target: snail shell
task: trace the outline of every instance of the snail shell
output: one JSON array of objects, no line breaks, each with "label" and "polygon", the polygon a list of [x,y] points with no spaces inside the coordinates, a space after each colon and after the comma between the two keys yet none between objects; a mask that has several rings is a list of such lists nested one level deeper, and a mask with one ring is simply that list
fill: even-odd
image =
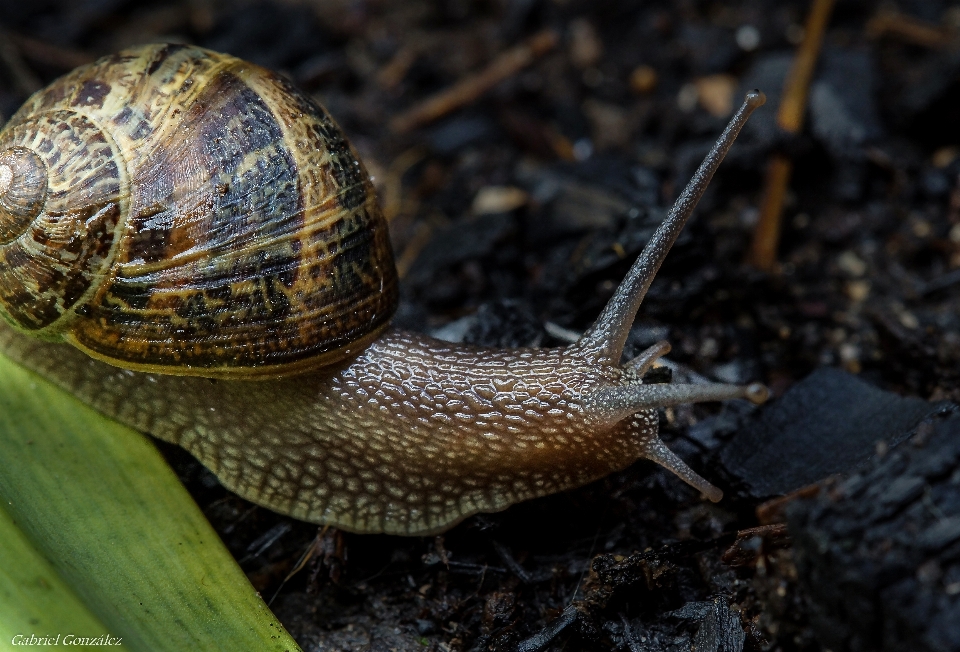
[{"label": "snail shell", "polygon": [[385,328],[397,305],[397,281],[387,230],[366,172],[344,135],[324,109],[277,74],[230,56],[184,45],[151,45],[110,56],[71,73],[29,99],[0,134],[0,313],[13,327],[44,339],[65,340],[94,357],[126,368],[180,375],[251,377],[301,372],[334,362],[361,350]]}]

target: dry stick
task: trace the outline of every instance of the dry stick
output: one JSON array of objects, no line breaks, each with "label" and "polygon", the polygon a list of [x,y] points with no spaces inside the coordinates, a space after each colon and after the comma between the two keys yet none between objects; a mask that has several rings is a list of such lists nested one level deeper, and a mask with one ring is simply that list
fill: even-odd
[{"label": "dry stick", "polygon": [[383,214],[389,224],[400,215],[404,207],[403,184],[402,180],[404,175],[415,165],[424,159],[427,153],[425,148],[418,145],[406,150],[391,162],[386,174],[383,191]]},{"label": "dry stick", "polygon": [[417,48],[410,45],[404,45],[392,58],[386,65],[379,70],[376,76],[377,81],[380,86],[385,89],[391,89],[396,87],[400,83],[416,60],[419,54]]},{"label": "dry stick", "polygon": [[868,37],[876,39],[890,36],[903,42],[933,49],[945,48],[951,44],[956,36],[955,30],[888,9],[882,9],[868,21],[865,30]]},{"label": "dry stick", "polygon": [[768,162],[764,191],[759,220],[755,228],[751,249],[748,256],[748,262],[760,270],[767,272],[774,271],[776,264],[776,254],[780,237],[782,209],[787,191],[792,170],[792,161],[780,152],[773,154]]},{"label": "dry stick", "polygon": [[[805,36],[798,50],[784,85],[784,90],[777,116],[777,125],[787,133],[793,135],[801,132],[810,84],[822,44],[824,35],[835,0],[814,0],[805,28]],[[759,221],[755,230],[751,249],[748,255],[748,262],[767,273],[773,271],[776,264],[776,252],[779,240],[783,202],[791,175],[792,163],[785,155],[778,153],[773,155],[768,165],[764,196]]]},{"label": "dry stick", "polygon": [[404,133],[435,120],[458,108],[473,102],[500,82],[512,76],[530,64],[537,58],[555,47],[559,39],[558,35],[554,30],[548,29],[536,34],[526,42],[501,54],[479,73],[464,79],[447,89],[429,98],[392,119],[389,127],[396,133]]}]

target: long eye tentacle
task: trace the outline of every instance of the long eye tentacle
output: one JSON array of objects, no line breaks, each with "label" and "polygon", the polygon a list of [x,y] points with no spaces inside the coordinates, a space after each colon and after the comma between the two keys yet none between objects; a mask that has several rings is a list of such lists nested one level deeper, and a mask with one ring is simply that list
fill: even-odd
[{"label": "long eye tentacle", "polygon": [[697,204],[720,164],[752,112],[765,103],[765,95],[757,89],[748,93],[743,103],[670,210],[667,216],[655,232],[596,321],[579,340],[578,346],[600,352],[601,357],[616,365],[622,353],[628,334],[638,310],[663,261]]},{"label": "long eye tentacle", "polygon": [[642,456],[666,468],[716,503],[724,493],[696,473],[662,443],[650,418],[626,421],[632,415],[658,408],[695,402],[746,399],[758,405],[768,398],[768,389],[759,383],[744,385],[720,384],[644,384],[638,379],[661,357],[671,351],[667,341],[658,342],[621,367],[619,363],[628,334],[641,304],[664,259],[689,218],[717,169],[752,112],[766,101],[764,94],[755,90],[748,93],[743,103],[651,238],[595,322],[572,347],[595,357],[599,364],[618,367],[622,373],[620,380],[597,386],[583,396],[583,408],[588,421],[602,427],[616,427],[621,421],[640,438]]}]

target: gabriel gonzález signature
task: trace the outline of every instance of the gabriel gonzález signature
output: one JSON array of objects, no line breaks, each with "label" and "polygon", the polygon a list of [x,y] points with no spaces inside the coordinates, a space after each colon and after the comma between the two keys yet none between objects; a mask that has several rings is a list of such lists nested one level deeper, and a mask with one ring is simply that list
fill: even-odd
[{"label": "gabriel gonz\u00e1lez signature", "polygon": [[57,646],[61,645],[68,646],[120,646],[122,638],[104,634],[96,637],[80,636],[73,634],[62,634],[39,636],[32,634],[15,634],[10,642],[14,646]]}]

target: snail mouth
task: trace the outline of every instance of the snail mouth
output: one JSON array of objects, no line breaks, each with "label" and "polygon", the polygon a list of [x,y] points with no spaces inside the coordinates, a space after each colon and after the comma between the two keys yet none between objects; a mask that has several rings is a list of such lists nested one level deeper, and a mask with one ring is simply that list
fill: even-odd
[{"label": "snail mouth", "polygon": [[643,383],[640,379],[660,358],[670,352],[671,346],[667,341],[659,341],[622,366],[622,382],[601,385],[585,396],[585,407],[592,417],[610,425],[642,410],[674,406],[689,403],[735,399],[745,399],[755,404],[761,404],[767,400],[770,391],[760,383],[741,385],[721,383],[672,384],[668,383]]},{"label": "snail mouth", "polygon": [[42,159],[32,151],[24,147],[14,146],[0,153],[0,243],[10,242],[24,233],[43,208],[47,193],[47,168]]},{"label": "snail mouth", "polygon": [[629,417],[643,411],[695,402],[745,399],[755,404],[765,403],[769,394],[768,389],[760,383],[741,385],[718,383],[686,384],[654,383],[644,384],[640,379],[658,359],[670,351],[670,344],[661,340],[622,367],[621,381],[600,385],[584,396],[584,410],[594,424],[610,427],[622,423],[638,436],[639,455],[666,468],[714,502],[721,500],[724,493],[694,471],[657,437],[656,416],[652,422]]}]

